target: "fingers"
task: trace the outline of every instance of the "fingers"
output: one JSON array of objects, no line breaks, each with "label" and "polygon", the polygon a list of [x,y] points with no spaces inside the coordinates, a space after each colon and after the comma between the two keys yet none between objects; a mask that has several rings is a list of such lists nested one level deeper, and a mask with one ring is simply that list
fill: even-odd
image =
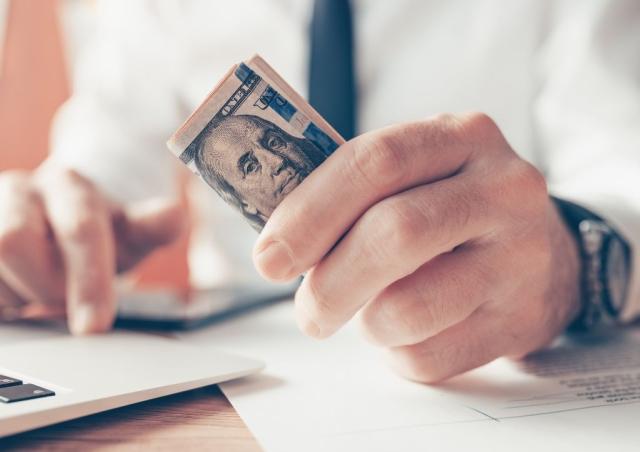
[{"label": "fingers", "polygon": [[48,234],[49,233],[44,214],[41,200],[32,188],[27,173],[14,172],[0,176],[0,278],[7,284],[25,301],[42,304],[49,303],[53,300],[63,301],[63,286],[60,280],[62,273],[56,266],[55,252]]},{"label": "fingers", "polygon": [[154,199],[136,205],[118,214],[114,215],[113,224],[117,245],[117,271],[126,271],[135,265],[149,253],[158,247],[170,243],[179,237],[184,229],[187,219],[187,213],[177,200],[167,199]]},{"label": "fingers", "polygon": [[490,245],[472,244],[463,246],[449,253],[443,254],[425,264],[413,273],[386,288],[363,308],[360,320],[366,337],[376,344],[387,347],[394,347],[419,343],[439,333],[449,327],[465,319],[485,302],[501,296],[501,283],[509,277],[491,264],[499,259],[506,263],[508,256],[503,256],[507,252]]},{"label": "fingers", "polygon": [[472,187],[462,187],[468,183],[464,178],[455,178],[406,191],[379,203],[368,211],[338,244],[305,278],[296,295],[298,325],[309,334],[316,337],[328,337],[353,316],[364,304],[392,283],[413,273],[426,262],[473,238],[478,238],[490,231],[493,226],[482,199]]},{"label": "fingers", "polygon": [[0,321],[9,321],[18,319],[22,317],[22,314],[25,304],[21,297],[17,294],[7,285],[0,279]]},{"label": "fingers", "polygon": [[487,310],[480,308],[467,319],[420,343],[413,345],[391,348],[389,352],[392,367],[401,375],[412,380],[425,383],[435,383],[485,364],[499,357],[510,353],[511,345],[507,340],[496,340],[496,336],[515,326],[505,325],[501,316],[497,316]]},{"label": "fingers", "polygon": [[457,172],[466,162],[472,149],[461,140],[459,122],[452,117],[444,116],[412,124],[390,127],[358,137],[345,144],[317,169],[279,205],[270,218],[254,248],[254,260],[257,268],[265,277],[276,280],[284,280],[292,278],[312,267],[327,253],[346,231],[370,206],[390,195],[418,185],[443,179]]},{"label": "fingers", "polygon": [[111,325],[115,311],[115,303],[112,285],[116,264],[114,229],[119,233],[118,266],[122,269],[130,268],[151,250],[174,239],[182,229],[185,219],[177,202],[153,202],[139,205],[127,212],[112,208],[91,183],[75,172],[59,168],[53,163],[47,162],[34,174],[14,172],[0,174],[0,295],[1,317],[60,315],[66,298],[70,328],[75,334],[103,331]]},{"label": "fingers", "polygon": [[[115,299],[112,285],[115,268],[115,248],[109,211],[104,199],[88,181],[73,171],[49,171],[38,181],[43,198],[48,218],[63,259],[66,275],[66,289],[67,311],[71,331],[75,334],[82,334],[105,331],[111,326],[115,313]],[[46,189],[55,184],[55,192]]]}]

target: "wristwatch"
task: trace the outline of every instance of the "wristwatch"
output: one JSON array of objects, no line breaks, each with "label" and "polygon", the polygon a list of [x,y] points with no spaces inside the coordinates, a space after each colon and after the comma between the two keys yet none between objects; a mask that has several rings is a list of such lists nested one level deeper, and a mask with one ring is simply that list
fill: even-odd
[{"label": "wristwatch", "polygon": [[603,219],[589,210],[570,202],[552,197],[570,230],[574,233],[579,245],[581,261],[581,310],[577,318],[569,327],[569,331],[585,331],[594,329],[603,324],[617,323],[627,303],[627,294],[631,271],[631,248],[622,235]]}]

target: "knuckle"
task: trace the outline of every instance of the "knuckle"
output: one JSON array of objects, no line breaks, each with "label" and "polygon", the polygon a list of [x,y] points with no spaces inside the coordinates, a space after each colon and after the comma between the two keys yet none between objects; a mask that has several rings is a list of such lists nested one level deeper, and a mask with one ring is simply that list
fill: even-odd
[{"label": "knuckle", "polygon": [[528,221],[534,216],[540,218],[541,213],[545,211],[548,201],[548,194],[546,180],[540,171],[534,166],[528,162],[519,158],[512,158],[503,166],[503,170],[495,173],[494,177],[485,179],[486,181],[484,192],[507,212],[516,213],[515,217]]},{"label": "knuckle", "polygon": [[464,127],[464,123],[460,116],[450,113],[440,113],[431,118],[431,120],[424,123],[428,133],[430,133],[430,141],[442,144],[447,144],[452,139],[461,138]]},{"label": "knuckle", "polygon": [[[510,151],[513,152],[503,136],[497,124],[491,117],[484,113],[478,112],[473,112],[464,115],[459,118],[459,130],[463,141],[469,145],[472,153],[479,155],[500,155]],[[492,159],[485,164],[493,164]]]},{"label": "knuckle", "polygon": [[387,202],[385,218],[386,217],[387,230],[383,230],[387,239],[391,241],[394,249],[404,249],[415,244],[415,240],[424,226],[424,222],[419,221],[420,219],[412,207],[406,203],[395,200],[391,200]]},{"label": "knuckle", "polygon": [[459,117],[450,113],[441,113],[426,120],[412,124],[410,128],[411,132],[411,136],[418,137],[415,146],[423,150],[426,146],[431,149],[436,150],[440,153],[451,152],[452,149],[457,149],[464,137],[462,123]]},{"label": "knuckle", "polygon": [[520,182],[520,184],[526,191],[531,193],[534,196],[543,196],[546,198],[548,192],[545,178],[539,170],[532,164],[522,159],[517,159],[516,163],[513,165],[512,170],[513,176],[515,180]]},{"label": "knuckle", "polygon": [[400,184],[404,176],[405,170],[405,159],[402,138],[392,133],[382,133],[359,140],[355,144],[349,160],[348,170],[356,176],[355,180],[369,187],[373,187],[378,190],[387,191]]},{"label": "knuckle", "polygon": [[468,131],[481,136],[486,137],[491,136],[495,137],[501,135],[498,127],[495,121],[488,115],[482,112],[472,112],[465,115],[461,121],[464,128]]},{"label": "knuckle", "polygon": [[[413,199],[394,198],[388,200],[387,213],[387,219],[386,234],[379,239],[386,240],[391,252],[405,251],[405,255],[416,248],[428,238],[431,250],[441,252],[448,251],[454,241],[455,233],[464,228],[472,218],[475,209],[468,198],[456,190],[440,187],[439,199],[433,198],[431,203],[417,202]],[[451,210],[450,204],[455,206],[455,210]]]},{"label": "knuckle", "polygon": [[442,112],[444,113],[439,113],[433,117],[433,120],[438,123],[445,127],[458,127],[460,124],[460,120],[458,116],[454,114],[447,112]]},{"label": "knuckle", "polygon": [[367,254],[383,262],[391,264],[403,256],[403,252],[414,247],[420,228],[426,225],[419,223],[413,210],[405,203],[392,199],[388,199],[375,206],[363,217],[368,239],[366,243]]},{"label": "knuckle", "polygon": [[[548,193],[546,181],[544,177],[540,171],[527,161],[520,159],[516,159],[512,164],[510,170],[510,177],[508,177],[508,184],[512,187],[519,187],[519,190],[513,190],[514,195],[517,192],[518,199],[513,199],[514,203],[534,215],[538,215],[546,210],[546,206],[548,201]],[[526,194],[527,203],[522,203],[520,197],[522,194]]]}]

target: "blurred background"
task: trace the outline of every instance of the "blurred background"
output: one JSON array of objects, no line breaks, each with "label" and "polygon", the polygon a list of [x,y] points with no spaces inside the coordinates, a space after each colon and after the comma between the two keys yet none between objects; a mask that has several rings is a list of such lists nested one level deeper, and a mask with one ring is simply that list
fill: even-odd
[{"label": "blurred background", "polygon": [[[93,0],[0,0],[0,171],[17,168],[32,169],[45,159],[48,153],[49,127],[56,110],[69,96],[70,76],[76,56],[94,28],[96,10]],[[186,288],[188,279],[186,258],[187,252],[187,231],[179,242],[154,253],[132,276],[139,286]]]}]

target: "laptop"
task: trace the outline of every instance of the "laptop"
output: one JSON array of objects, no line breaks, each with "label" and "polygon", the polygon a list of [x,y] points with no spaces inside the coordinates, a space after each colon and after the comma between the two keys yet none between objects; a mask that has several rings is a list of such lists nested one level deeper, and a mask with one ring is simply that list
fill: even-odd
[{"label": "laptop", "polygon": [[185,344],[168,337],[117,330],[109,334],[81,337],[73,337],[64,332],[26,326],[0,325],[0,437],[6,436],[111,409],[249,375],[259,371],[264,365],[255,360]]}]

